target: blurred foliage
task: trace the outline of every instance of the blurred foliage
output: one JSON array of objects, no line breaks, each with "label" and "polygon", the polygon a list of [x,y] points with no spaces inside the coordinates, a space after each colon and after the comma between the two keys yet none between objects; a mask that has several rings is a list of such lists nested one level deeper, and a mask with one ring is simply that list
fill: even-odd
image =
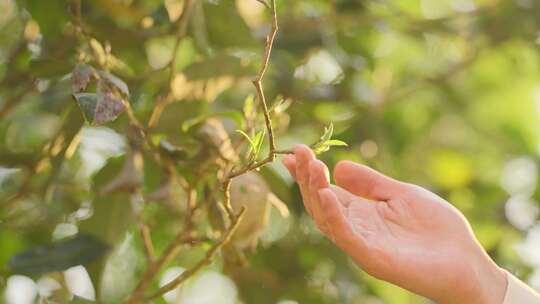
[{"label": "blurred foliage", "polygon": [[[132,291],[148,266],[142,234],[147,227],[158,257],[187,223],[200,240],[185,244],[178,255],[166,264],[147,290],[155,290],[165,269],[174,266],[190,269],[220,237],[228,222],[220,203],[224,200],[219,180],[230,163],[240,167],[263,158],[269,148],[263,115],[252,81],[263,59],[265,38],[270,30],[271,11],[257,0],[111,0],[77,1],[0,0],[0,247],[0,290],[6,288],[8,277],[29,266],[21,264],[26,252],[53,245],[52,264],[36,266],[30,277],[38,281],[40,269],[58,271],[83,263],[92,279],[97,297],[104,303],[122,301]],[[499,264],[540,288],[540,247],[537,222],[540,194],[537,177],[540,148],[540,2],[532,0],[293,0],[276,0],[279,29],[264,84],[278,149],[290,149],[294,143],[320,143],[316,148],[323,152],[333,145],[342,145],[320,156],[331,166],[343,158],[362,162],[399,179],[423,185],[454,203],[469,219],[481,243]],[[233,206],[248,205],[241,229],[249,239],[235,240],[216,255],[202,276],[189,280],[179,294],[186,304],[213,282],[233,300],[221,303],[340,303],[428,303],[424,299],[368,276],[318,233],[302,208],[299,191],[279,164],[271,164],[233,187]],[[96,250],[71,261],[54,259],[71,251]],[[47,275],[68,287],[55,271]],[[102,257],[103,241],[112,249]],[[90,237],[62,240],[75,234]],[[185,182],[186,188],[175,182],[175,177]],[[257,212],[248,211],[255,202]]]}]

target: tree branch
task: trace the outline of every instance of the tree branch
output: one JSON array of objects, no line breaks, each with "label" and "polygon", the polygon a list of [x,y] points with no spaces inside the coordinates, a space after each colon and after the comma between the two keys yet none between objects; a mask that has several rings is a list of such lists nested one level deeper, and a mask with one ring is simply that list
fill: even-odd
[{"label": "tree branch", "polygon": [[[139,188],[135,188],[130,197],[133,210],[135,210],[135,216],[137,224],[143,245],[146,259],[148,263],[152,263],[155,259],[155,253],[152,240],[151,235],[150,227],[145,222],[143,213],[145,202],[142,194]],[[143,206],[140,206],[141,202]]]},{"label": "tree branch", "polygon": [[[181,246],[184,244],[192,244],[197,243],[196,239],[191,236],[190,234],[192,226],[191,219],[185,222],[185,227],[179,231],[177,235],[165,250],[155,262],[151,263],[143,275],[137,286],[133,291],[128,299],[127,303],[138,303],[143,296],[145,291],[148,287],[161,268],[177,255]],[[187,203],[188,207],[194,205],[196,199],[195,192],[189,187],[185,190],[188,192]]]},{"label": "tree branch", "polygon": [[193,267],[185,271],[180,275],[167,284],[160,288],[156,291],[148,296],[144,298],[146,302],[161,296],[165,293],[172,290],[182,283],[198,271],[203,267],[209,264],[216,253],[219,250],[230,241],[231,238],[238,226],[244,214],[246,209],[242,208],[238,214],[233,219],[229,227],[220,241],[212,246],[206,253],[205,257],[201,260]]},{"label": "tree branch", "polygon": [[269,155],[268,157],[272,162],[275,158],[275,141],[274,137],[272,124],[270,116],[266,99],[262,85],[262,80],[268,68],[269,62],[274,40],[278,31],[277,16],[275,0],[272,0],[271,8],[272,10],[272,25],[270,34],[266,37],[266,44],[264,53],[263,62],[261,67],[259,73],[253,81],[253,83],[257,91],[258,97],[261,103],[263,109],[263,113],[268,134],[269,144]]},{"label": "tree branch", "polygon": [[167,66],[170,70],[169,75],[168,87],[164,96],[158,99],[154,108],[150,116],[148,123],[148,129],[153,129],[157,124],[164,109],[167,105],[173,101],[172,88],[172,84],[174,79],[175,73],[175,69],[177,61],[177,57],[178,50],[180,43],[187,33],[187,28],[194,6],[195,0],[186,0],[183,10],[182,14],[178,20],[177,37],[173,48],[171,60]]}]

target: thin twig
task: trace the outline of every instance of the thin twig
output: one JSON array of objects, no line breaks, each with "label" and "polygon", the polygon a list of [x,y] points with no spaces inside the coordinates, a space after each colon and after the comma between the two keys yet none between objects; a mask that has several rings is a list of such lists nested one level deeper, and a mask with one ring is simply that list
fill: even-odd
[{"label": "thin twig", "polygon": [[187,27],[193,8],[195,1],[193,0],[186,0],[184,5],[182,14],[178,22],[178,29],[176,34],[177,38],[173,47],[172,56],[171,60],[169,64],[170,68],[169,83],[172,83],[173,79],[175,75],[175,70],[177,59],[177,53],[180,43],[185,36],[187,32]]},{"label": "thin twig", "polygon": [[[175,288],[211,261],[216,252],[224,246],[231,238],[239,224],[245,211],[245,207],[241,209],[237,216],[235,215],[230,202],[230,187],[232,178],[239,176],[273,161],[276,155],[287,153],[286,151],[278,151],[276,148],[271,119],[266,99],[262,85],[262,81],[267,70],[274,40],[278,30],[275,0],[272,0],[272,29],[270,33],[267,37],[262,65],[257,76],[253,81],[255,87],[260,101],[263,112],[269,140],[269,151],[268,155],[264,160],[248,166],[238,171],[229,173],[226,177],[223,183],[225,202],[225,208],[230,218],[231,222],[221,241],[217,243],[208,250],[204,258],[192,268],[186,271],[169,283],[159,289],[155,292],[144,298],[146,301],[150,301]],[[156,274],[158,270],[162,265],[152,267],[153,273],[149,280]],[[140,284],[135,291],[143,291],[147,287]],[[136,295],[135,302],[129,302],[134,303],[140,298]]]},{"label": "thin twig", "polygon": [[127,303],[139,303],[146,289],[151,283],[153,279],[164,265],[166,264],[177,255],[181,246],[185,244],[186,236],[185,234],[186,230],[182,229],[177,235],[176,237],[169,245],[156,261],[149,266],[143,275],[137,286],[131,294],[129,299],[128,299]]},{"label": "thin twig", "polygon": [[224,197],[224,198],[225,203],[224,204],[225,210],[231,220],[234,215],[234,213],[231,205],[230,194],[231,179],[229,178],[227,179],[226,179],[223,185]]},{"label": "thin twig", "polygon": [[165,107],[175,99],[172,93],[172,85],[176,74],[175,71],[177,60],[178,49],[182,40],[186,35],[189,22],[194,6],[195,0],[187,0],[184,4],[183,11],[178,21],[178,26],[176,34],[176,39],[171,56],[171,60],[167,66],[169,70],[168,88],[164,96],[158,98],[155,106],[150,116],[148,123],[148,129],[153,129],[157,124]]},{"label": "thin twig", "polygon": [[150,227],[146,224],[143,213],[144,209],[145,202],[142,194],[139,188],[135,188],[131,195],[131,201],[132,207],[135,211],[135,216],[143,244],[146,259],[148,263],[152,263],[155,259],[155,252],[152,241]]},{"label": "thin twig", "polygon": [[19,92],[5,99],[0,110],[0,119],[1,119],[8,115],[14,108],[25,96],[31,92],[32,92],[34,85],[33,81],[28,81],[26,85],[24,85],[22,90]]},{"label": "thin twig", "polygon": [[275,0],[272,0],[272,26],[270,34],[266,37],[266,43],[263,60],[263,63],[257,76],[253,81],[255,87],[262,107],[266,126],[268,134],[269,144],[269,157],[272,161],[275,157],[275,143],[271,119],[270,116],[266,99],[262,85],[262,80],[268,68],[269,62],[274,40],[278,31],[277,16]]},{"label": "thin twig", "polygon": [[172,290],[182,283],[198,271],[203,267],[209,264],[216,253],[219,250],[230,241],[231,238],[238,226],[244,214],[246,209],[242,208],[238,214],[233,219],[233,220],[220,241],[216,243],[206,252],[205,257],[201,260],[193,267],[185,271],[170,282],[163,286],[153,293],[143,299],[146,301],[150,301],[154,299],[159,297],[165,293]]},{"label": "thin twig", "polygon": [[[230,179],[234,178],[261,167],[274,161],[277,154],[287,154],[280,151],[276,150],[276,146],[271,119],[267,102],[262,85],[262,81],[268,68],[270,57],[274,42],[278,29],[276,4],[274,0],[272,0],[271,8],[272,10],[272,22],[271,31],[266,39],[265,49],[261,67],[253,82],[257,92],[259,101],[260,101],[264,117],[266,129],[268,134],[269,146],[268,156],[264,159],[258,162],[249,165],[237,171],[230,172],[225,181],[224,182],[224,187],[228,183]],[[231,205],[227,198],[230,196],[225,195],[226,199],[225,206]]]},{"label": "thin twig", "polygon": [[[231,220],[233,213],[231,203],[230,188],[231,180],[250,171],[256,170],[265,165],[274,161],[277,153],[273,130],[271,119],[266,99],[262,85],[262,81],[268,68],[271,53],[276,35],[278,30],[277,15],[275,0],[272,0],[271,8],[272,20],[271,32],[269,34],[266,38],[264,54],[261,67],[258,74],[253,81],[253,85],[255,86],[263,112],[266,129],[268,134],[269,146],[268,156],[261,161],[250,164],[243,168],[236,171],[233,168],[226,177],[223,182],[224,196],[224,206]],[[268,7],[267,3],[259,1]]]},{"label": "thin twig", "polygon": [[[130,296],[127,303],[138,303],[141,299],[145,291],[148,287],[161,268],[178,254],[180,247],[184,244],[192,244],[197,242],[195,237],[190,235],[193,224],[189,218],[185,223],[185,227],[179,231],[173,240],[161,255],[155,262],[151,263],[143,275],[139,283]],[[194,206],[196,198],[196,192],[190,187],[188,186],[184,189],[188,192],[187,201],[188,208],[191,208],[188,206]]]},{"label": "thin twig", "polygon": [[139,222],[140,228],[139,226],[142,241],[144,246],[146,259],[150,263],[154,261],[155,259],[155,252],[152,241],[151,236],[150,228],[149,227],[144,221],[145,220],[141,218]]}]

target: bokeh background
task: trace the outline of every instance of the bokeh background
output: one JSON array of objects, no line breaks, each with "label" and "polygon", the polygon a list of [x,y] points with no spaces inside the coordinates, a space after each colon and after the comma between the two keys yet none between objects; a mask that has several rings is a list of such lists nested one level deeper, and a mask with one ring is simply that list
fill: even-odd
[{"label": "bokeh background", "polygon": [[[275,118],[278,148],[288,149],[295,143],[314,143],[331,121],[334,125],[334,137],[348,143],[349,147],[336,147],[320,156],[331,167],[342,158],[364,163],[394,177],[423,186],[446,198],[466,215],[481,243],[497,263],[540,291],[539,163],[540,159],[540,1],[528,0],[277,0],[279,30],[264,84],[270,103],[286,100],[290,107]],[[0,288],[7,303],[42,303],[60,291],[83,299],[119,303],[133,288],[145,267],[144,253],[126,195],[99,196],[95,189],[117,171],[130,146],[126,137],[126,115],[100,126],[84,125],[72,96],[69,75],[77,62],[81,45],[74,32],[68,0],[0,0]],[[180,289],[155,303],[369,303],[414,304],[429,301],[367,275],[319,233],[302,208],[299,190],[278,162],[260,172],[273,192],[287,205],[291,216],[283,217],[277,208],[270,208],[270,219],[255,251],[246,251],[250,266],[227,274],[221,255]],[[166,107],[154,136],[182,137],[181,126],[190,119],[214,113],[241,113],[246,96],[255,94],[251,81],[262,58],[265,35],[270,31],[271,14],[256,0],[201,0],[196,2],[185,36],[178,45],[171,89],[174,101]],[[183,0],[98,0],[82,2],[82,22],[104,51],[113,55],[108,68],[129,86],[131,107],[140,120],[147,121],[157,98],[168,87],[169,69],[176,39],[173,26],[182,13]],[[85,231],[97,235],[112,248],[94,262],[91,247],[81,249],[93,262],[61,271],[18,273],[7,262],[20,252]],[[145,165],[142,190],[147,200],[144,215],[150,225],[156,251],[162,252],[181,225],[178,212],[171,212],[161,196],[150,196],[158,187],[162,172],[155,165]],[[157,276],[153,288],[194,264],[210,245],[186,248]],[[233,121],[220,116],[232,139],[238,138]],[[169,195],[181,203],[186,194],[174,188]],[[69,145],[51,143],[60,133]],[[49,151],[53,156],[43,161],[43,151]]]}]

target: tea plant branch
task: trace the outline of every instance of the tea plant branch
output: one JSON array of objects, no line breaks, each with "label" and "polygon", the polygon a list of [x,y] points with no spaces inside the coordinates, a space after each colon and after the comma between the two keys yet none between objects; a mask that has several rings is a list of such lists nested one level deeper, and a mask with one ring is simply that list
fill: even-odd
[{"label": "tea plant branch", "polygon": [[233,219],[230,224],[228,228],[219,242],[215,243],[206,253],[204,258],[198,262],[195,266],[185,271],[170,282],[163,286],[153,293],[144,298],[145,301],[150,301],[172,290],[182,283],[197,272],[202,268],[210,263],[217,252],[230,241],[231,238],[238,226],[244,214],[246,209],[242,208],[239,212]]},{"label": "tea plant branch", "polygon": [[31,93],[34,87],[34,85],[33,81],[28,81],[23,87],[23,89],[19,92],[5,99],[0,110],[0,119],[1,119],[8,115],[13,109],[27,94]]},{"label": "tea plant branch", "polygon": [[186,0],[184,4],[183,11],[178,21],[178,25],[176,33],[176,39],[171,56],[171,60],[166,67],[170,68],[168,82],[168,87],[164,96],[158,98],[155,106],[150,116],[148,123],[148,129],[153,129],[157,124],[164,109],[174,98],[172,94],[172,86],[175,75],[175,69],[178,57],[177,55],[180,44],[182,40],[186,35],[189,22],[195,2],[195,0]]},{"label": "tea plant branch", "polygon": [[[159,258],[149,265],[138,284],[131,294],[127,302],[128,303],[139,303],[146,289],[151,283],[154,278],[164,265],[174,258],[178,254],[180,247],[184,244],[193,244],[196,239],[189,235],[191,231],[190,227],[191,223],[187,221],[184,228],[180,230]],[[191,189],[187,189],[188,194],[187,201],[187,205],[190,206],[194,205],[196,197]]]},{"label": "tea plant branch", "polygon": [[224,200],[224,206],[232,222],[234,215],[230,200],[230,188],[231,180],[246,173],[260,168],[265,165],[274,161],[277,154],[285,154],[284,151],[278,151],[276,147],[272,123],[266,97],[263,89],[262,82],[268,68],[274,41],[278,30],[277,13],[275,0],[272,0],[271,5],[261,0],[260,2],[271,9],[272,21],[271,30],[266,39],[264,53],[261,67],[256,77],[252,82],[255,87],[262,108],[266,130],[268,134],[269,145],[269,149],[267,157],[257,162],[248,165],[243,168],[236,171],[232,169],[223,182]]},{"label": "tea plant branch", "polygon": [[[177,287],[202,268],[210,263],[214,256],[224,245],[228,243],[238,226],[246,209],[242,209],[235,215],[230,203],[230,187],[232,178],[246,173],[273,161],[277,154],[285,152],[276,150],[275,142],[271,120],[266,99],[262,85],[262,81],[268,68],[269,60],[274,40],[278,30],[275,0],[273,0],[271,5],[272,11],[272,28],[270,33],[267,37],[262,65],[257,76],[253,81],[255,87],[260,101],[264,116],[269,142],[269,154],[264,160],[248,166],[236,172],[232,172],[228,175],[223,183],[224,189],[225,207],[230,219],[230,223],[221,240],[213,245],[206,253],[205,257],[194,266],[187,270],[167,284],[143,299],[146,301],[150,301]],[[156,275],[158,270],[165,264],[165,259],[160,258],[157,263],[150,268],[148,274],[144,276],[141,282],[134,292],[130,303],[135,303],[140,299],[140,295],[148,285],[152,278]],[[169,256],[168,252],[176,250],[180,245],[178,241],[174,241],[170,246],[163,256]],[[184,232],[176,239],[182,239]],[[155,122],[157,119],[151,119],[150,122]]]},{"label": "tea plant branch", "polygon": [[189,23],[190,17],[192,14],[193,7],[195,2],[194,0],[186,0],[184,5],[182,14],[178,21],[178,26],[176,35],[177,37],[173,48],[171,61],[169,62],[170,72],[169,79],[169,83],[172,83],[173,79],[175,75],[175,69],[178,57],[177,54],[180,44],[180,43],[187,33],[187,27]]},{"label": "tea plant branch", "polygon": [[132,206],[135,211],[136,209],[135,216],[136,220],[139,231],[143,245],[146,259],[148,263],[152,263],[155,259],[155,252],[152,241],[150,228],[145,221],[143,213],[143,207],[137,206],[141,199],[144,206],[145,202],[143,196],[139,188],[135,188],[132,192],[130,197]]},{"label": "tea plant branch", "polygon": [[258,97],[262,106],[265,123],[268,134],[269,144],[269,153],[268,157],[272,162],[275,157],[275,150],[276,150],[272,124],[271,118],[269,112],[265,94],[262,85],[262,81],[268,68],[270,57],[274,42],[278,29],[277,16],[275,0],[272,0],[271,8],[272,10],[272,23],[271,30],[270,34],[266,37],[266,43],[262,65],[258,74],[253,81],[253,83],[257,91]]}]

